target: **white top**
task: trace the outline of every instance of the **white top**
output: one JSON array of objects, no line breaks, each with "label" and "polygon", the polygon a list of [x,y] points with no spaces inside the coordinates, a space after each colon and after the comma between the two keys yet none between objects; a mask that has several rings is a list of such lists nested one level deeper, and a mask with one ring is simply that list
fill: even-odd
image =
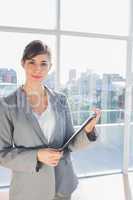
[{"label": "white top", "polygon": [[49,94],[48,96],[48,105],[46,109],[42,114],[38,114],[35,112],[33,112],[33,113],[37,119],[42,130],[46,139],[47,139],[48,143],[50,142],[50,139],[53,133],[53,132],[55,125],[55,119],[54,112],[52,108],[51,103],[49,100]]}]

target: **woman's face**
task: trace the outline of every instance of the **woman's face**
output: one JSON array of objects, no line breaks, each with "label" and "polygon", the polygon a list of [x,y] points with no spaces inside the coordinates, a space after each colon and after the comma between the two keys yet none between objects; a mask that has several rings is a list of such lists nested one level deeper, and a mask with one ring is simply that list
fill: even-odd
[{"label": "woman's face", "polygon": [[46,77],[51,67],[51,62],[50,64],[49,58],[47,54],[41,54],[39,55],[38,55],[30,59],[28,59],[24,61],[22,61],[22,65],[25,71],[26,79],[27,80],[33,82],[33,81],[39,83],[37,82],[42,82]]}]

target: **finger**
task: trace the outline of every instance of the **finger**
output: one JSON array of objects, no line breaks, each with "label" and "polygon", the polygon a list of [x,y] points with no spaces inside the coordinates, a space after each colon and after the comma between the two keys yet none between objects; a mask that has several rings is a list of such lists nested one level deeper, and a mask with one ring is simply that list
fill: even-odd
[{"label": "finger", "polygon": [[97,108],[96,111],[96,112],[98,115],[101,114],[101,110]]},{"label": "finger", "polygon": [[49,156],[52,157],[61,157],[62,154],[61,153],[57,153],[49,152]]},{"label": "finger", "polygon": [[49,164],[56,164],[56,165],[60,162],[56,161],[49,161]]},{"label": "finger", "polygon": [[57,150],[53,149],[50,149],[50,153],[51,152],[54,154],[60,155],[62,153],[60,151],[56,149]]},{"label": "finger", "polygon": [[92,110],[92,111],[98,113],[102,111],[98,108],[94,107]]},{"label": "finger", "polygon": [[96,121],[98,121],[101,115],[101,110],[99,108],[95,108],[93,109],[96,114]]},{"label": "finger", "polygon": [[101,116],[101,111],[98,111],[96,118],[98,121]]},{"label": "finger", "polygon": [[59,149],[49,148],[50,151],[57,153],[61,153],[63,151],[59,151]]},{"label": "finger", "polygon": [[60,159],[61,157],[61,155],[52,155],[48,157],[50,158],[48,159]]},{"label": "finger", "polygon": [[58,165],[59,162],[55,161],[50,162],[51,165],[56,165],[54,166]]},{"label": "finger", "polygon": [[56,167],[58,164],[56,164],[48,163],[48,166]]},{"label": "finger", "polygon": [[49,148],[48,147],[49,150],[55,153],[59,153],[60,154],[64,153],[64,151],[60,151],[60,147],[59,149]]}]

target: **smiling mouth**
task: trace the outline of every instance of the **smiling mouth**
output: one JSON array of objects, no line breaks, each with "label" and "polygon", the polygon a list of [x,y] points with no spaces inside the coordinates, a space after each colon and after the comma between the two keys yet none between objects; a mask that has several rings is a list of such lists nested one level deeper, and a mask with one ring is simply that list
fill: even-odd
[{"label": "smiling mouth", "polygon": [[36,75],[32,75],[32,77],[38,79],[42,78],[42,76]]}]

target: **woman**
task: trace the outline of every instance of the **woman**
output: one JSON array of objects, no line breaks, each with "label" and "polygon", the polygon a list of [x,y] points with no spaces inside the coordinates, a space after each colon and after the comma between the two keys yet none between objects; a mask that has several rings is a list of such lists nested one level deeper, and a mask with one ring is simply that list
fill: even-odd
[{"label": "woman", "polygon": [[[60,93],[50,89],[43,84],[43,80],[46,78],[51,67],[51,54],[49,48],[39,40],[36,40],[31,42],[25,47],[21,61],[26,77],[25,83],[14,92],[8,96],[1,99],[0,104],[0,164],[12,170],[12,177],[10,186],[9,197],[10,200],[43,200],[41,199],[50,200],[70,200],[72,192],[74,191],[78,183],[76,175],[74,173],[70,157],[70,152],[87,147],[90,143],[96,137],[94,129],[96,123],[100,116],[100,110],[95,109],[97,116],[91,123],[87,125],[68,147],[63,153],[58,150],[69,137],[73,134],[74,130],[72,123],[70,112],[66,97]],[[41,146],[43,144],[44,148],[30,148]]]}]

